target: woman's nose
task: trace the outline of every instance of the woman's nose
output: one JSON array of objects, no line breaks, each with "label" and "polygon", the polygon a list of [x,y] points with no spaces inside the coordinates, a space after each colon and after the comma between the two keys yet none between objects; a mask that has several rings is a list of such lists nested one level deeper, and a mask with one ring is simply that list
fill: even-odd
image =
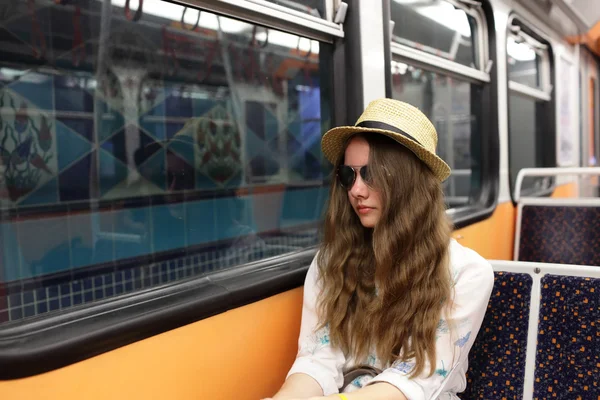
[{"label": "woman's nose", "polygon": [[368,193],[368,189],[362,178],[359,173],[358,175],[357,173],[357,177],[350,190],[350,194],[354,197],[356,198],[363,197],[367,197]]}]

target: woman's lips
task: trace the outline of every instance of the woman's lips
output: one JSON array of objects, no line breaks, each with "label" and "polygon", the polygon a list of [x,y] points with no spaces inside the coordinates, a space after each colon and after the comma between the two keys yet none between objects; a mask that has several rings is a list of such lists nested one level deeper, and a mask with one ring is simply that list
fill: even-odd
[{"label": "woman's lips", "polygon": [[366,214],[370,212],[373,208],[365,206],[358,206],[357,208],[357,212],[361,214]]}]

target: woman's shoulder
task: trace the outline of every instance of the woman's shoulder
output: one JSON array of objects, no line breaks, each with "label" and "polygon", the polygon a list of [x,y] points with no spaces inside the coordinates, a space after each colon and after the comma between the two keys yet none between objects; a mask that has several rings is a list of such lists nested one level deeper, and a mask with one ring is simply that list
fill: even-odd
[{"label": "woman's shoulder", "polygon": [[451,239],[449,247],[450,265],[455,281],[462,275],[475,275],[480,279],[487,282],[493,282],[494,276],[493,269],[491,263],[474,250],[464,246],[459,243],[454,239]]}]

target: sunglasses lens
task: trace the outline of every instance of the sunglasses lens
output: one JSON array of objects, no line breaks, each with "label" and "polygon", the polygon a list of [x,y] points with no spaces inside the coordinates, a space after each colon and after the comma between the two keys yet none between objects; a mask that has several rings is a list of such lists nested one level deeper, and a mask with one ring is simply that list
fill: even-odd
[{"label": "sunglasses lens", "polygon": [[365,183],[366,184],[370,186],[372,183],[371,175],[367,166],[366,165],[362,167],[361,166],[360,173],[362,179]]},{"label": "sunglasses lens", "polygon": [[344,166],[340,166],[338,173],[339,180],[342,186],[346,188],[350,188],[353,184],[355,179],[355,173],[353,169],[351,167],[343,165]]}]

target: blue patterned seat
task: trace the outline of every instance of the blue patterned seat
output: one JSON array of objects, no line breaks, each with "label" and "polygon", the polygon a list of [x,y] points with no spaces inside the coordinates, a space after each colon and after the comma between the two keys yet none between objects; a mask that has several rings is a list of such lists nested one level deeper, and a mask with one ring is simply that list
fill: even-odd
[{"label": "blue patterned seat", "polygon": [[598,380],[600,376],[600,279],[570,276],[547,275],[542,278],[541,297],[533,399],[600,399],[600,384]]},{"label": "blue patterned seat", "polygon": [[584,265],[600,265],[600,207],[533,205],[525,205],[521,212],[520,238],[517,244],[518,250],[518,261],[524,261]]},{"label": "blue patterned seat", "polygon": [[467,373],[467,388],[459,397],[464,400],[487,399],[521,399],[523,394],[530,300],[531,296],[532,280],[531,276],[527,274],[496,272],[494,287],[483,323],[469,356],[469,369]]}]

